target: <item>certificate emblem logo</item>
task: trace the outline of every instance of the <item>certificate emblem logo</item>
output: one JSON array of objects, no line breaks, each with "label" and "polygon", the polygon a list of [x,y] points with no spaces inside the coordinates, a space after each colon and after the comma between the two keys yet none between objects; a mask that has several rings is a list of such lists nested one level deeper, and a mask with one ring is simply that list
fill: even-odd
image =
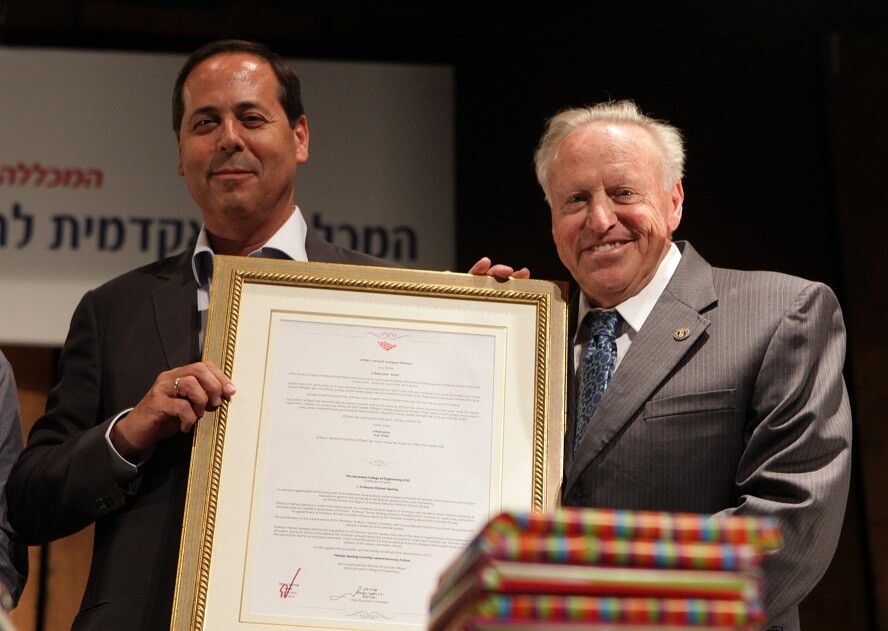
[{"label": "certificate emblem logo", "polygon": [[371,336],[377,339],[377,343],[380,348],[386,351],[390,351],[396,348],[398,344],[395,342],[406,337],[408,342],[410,337],[409,335],[399,334],[393,331],[368,331],[367,333]]}]

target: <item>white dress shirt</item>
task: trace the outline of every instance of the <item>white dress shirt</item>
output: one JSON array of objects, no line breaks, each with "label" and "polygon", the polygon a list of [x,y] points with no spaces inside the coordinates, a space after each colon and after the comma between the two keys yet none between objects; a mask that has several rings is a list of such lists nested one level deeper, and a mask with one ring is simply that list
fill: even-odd
[{"label": "white dress shirt", "polygon": [[[651,280],[639,293],[629,298],[615,307],[622,319],[618,328],[616,341],[617,349],[617,367],[658,300],[678,266],[681,256],[680,252],[674,243],[670,243],[668,251]],[[580,325],[588,312],[599,309],[591,306],[585,294],[581,293],[573,347],[574,357],[574,371],[579,365],[584,349],[585,340],[576,340]]]},{"label": "white dress shirt", "polygon": [[[305,243],[307,232],[307,225],[298,206],[294,206],[294,211],[287,220],[262,247],[250,253],[248,257],[254,257],[288,259],[307,262]],[[209,305],[210,286],[212,277],[214,253],[210,247],[208,235],[204,224],[197,238],[192,259],[192,268],[198,287],[197,297],[198,307],[201,317],[200,348],[203,349],[203,339],[206,328]]]}]

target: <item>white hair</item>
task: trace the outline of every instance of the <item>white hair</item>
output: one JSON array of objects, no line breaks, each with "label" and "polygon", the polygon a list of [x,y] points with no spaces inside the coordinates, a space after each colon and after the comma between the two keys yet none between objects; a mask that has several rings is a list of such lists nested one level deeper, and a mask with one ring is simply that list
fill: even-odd
[{"label": "white hair", "polygon": [[658,159],[660,167],[664,190],[668,190],[674,183],[682,178],[684,173],[685,155],[683,138],[680,130],[667,122],[650,117],[642,113],[636,104],[630,100],[620,100],[600,103],[588,106],[563,109],[547,121],[546,127],[534,155],[534,160],[537,179],[548,201],[548,177],[551,163],[561,142],[571,133],[588,125],[600,122],[620,123],[637,125],[648,131],[660,149]]}]

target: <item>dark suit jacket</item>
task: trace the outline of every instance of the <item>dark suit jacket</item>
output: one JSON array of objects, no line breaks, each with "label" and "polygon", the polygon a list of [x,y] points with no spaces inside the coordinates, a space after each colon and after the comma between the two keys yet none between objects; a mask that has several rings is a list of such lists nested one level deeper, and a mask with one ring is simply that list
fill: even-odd
[{"label": "dark suit jacket", "polygon": [[[712,268],[688,243],[677,242],[683,254],[677,270],[616,371],[573,456],[574,396],[571,382],[563,496],[564,505],[771,516],[780,519],[785,548],[765,560],[765,600],[770,624],[788,631],[799,629],[797,605],[825,573],[834,553],[843,519],[850,479],[851,416],[843,376],[845,333],[840,308],[832,291],[825,285],[781,274]],[[690,331],[688,338],[673,334],[682,327]],[[575,323],[578,303],[573,301],[571,316]]]},{"label": "dark suit jacket", "polygon": [[[73,631],[165,631],[169,629],[190,458],[192,434],[181,434],[161,442],[141,470],[134,487],[125,492],[117,485],[111,471],[105,435],[112,418],[120,412],[135,405],[148,390],[159,373],[198,360],[200,320],[196,300],[197,289],[189,251],[126,273],[87,293],[76,308],[60,359],[57,385],[50,392],[45,415],[36,422],[25,449],[12,472],[7,488],[12,522],[29,544],[39,544],[63,537],[95,522],[95,541],[89,578],[80,611],[72,627]],[[310,228],[305,245],[309,260],[336,263],[390,266],[394,263],[331,245]]]}]

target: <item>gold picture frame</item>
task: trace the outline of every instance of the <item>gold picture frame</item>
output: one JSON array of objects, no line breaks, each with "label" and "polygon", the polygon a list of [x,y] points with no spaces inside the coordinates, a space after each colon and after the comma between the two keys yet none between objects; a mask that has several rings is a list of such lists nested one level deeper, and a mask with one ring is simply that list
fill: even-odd
[{"label": "gold picture frame", "polygon": [[506,509],[547,510],[558,505],[562,471],[566,376],[566,302],[562,285],[537,279],[503,281],[460,273],[216,256],[203,358],[220,366],[239,388],[231,399],[199,421],[195,433],[171,626],[172,631],[233,631],[335,629],[373,631],[423,629],[434,578],[487,519]]}]

